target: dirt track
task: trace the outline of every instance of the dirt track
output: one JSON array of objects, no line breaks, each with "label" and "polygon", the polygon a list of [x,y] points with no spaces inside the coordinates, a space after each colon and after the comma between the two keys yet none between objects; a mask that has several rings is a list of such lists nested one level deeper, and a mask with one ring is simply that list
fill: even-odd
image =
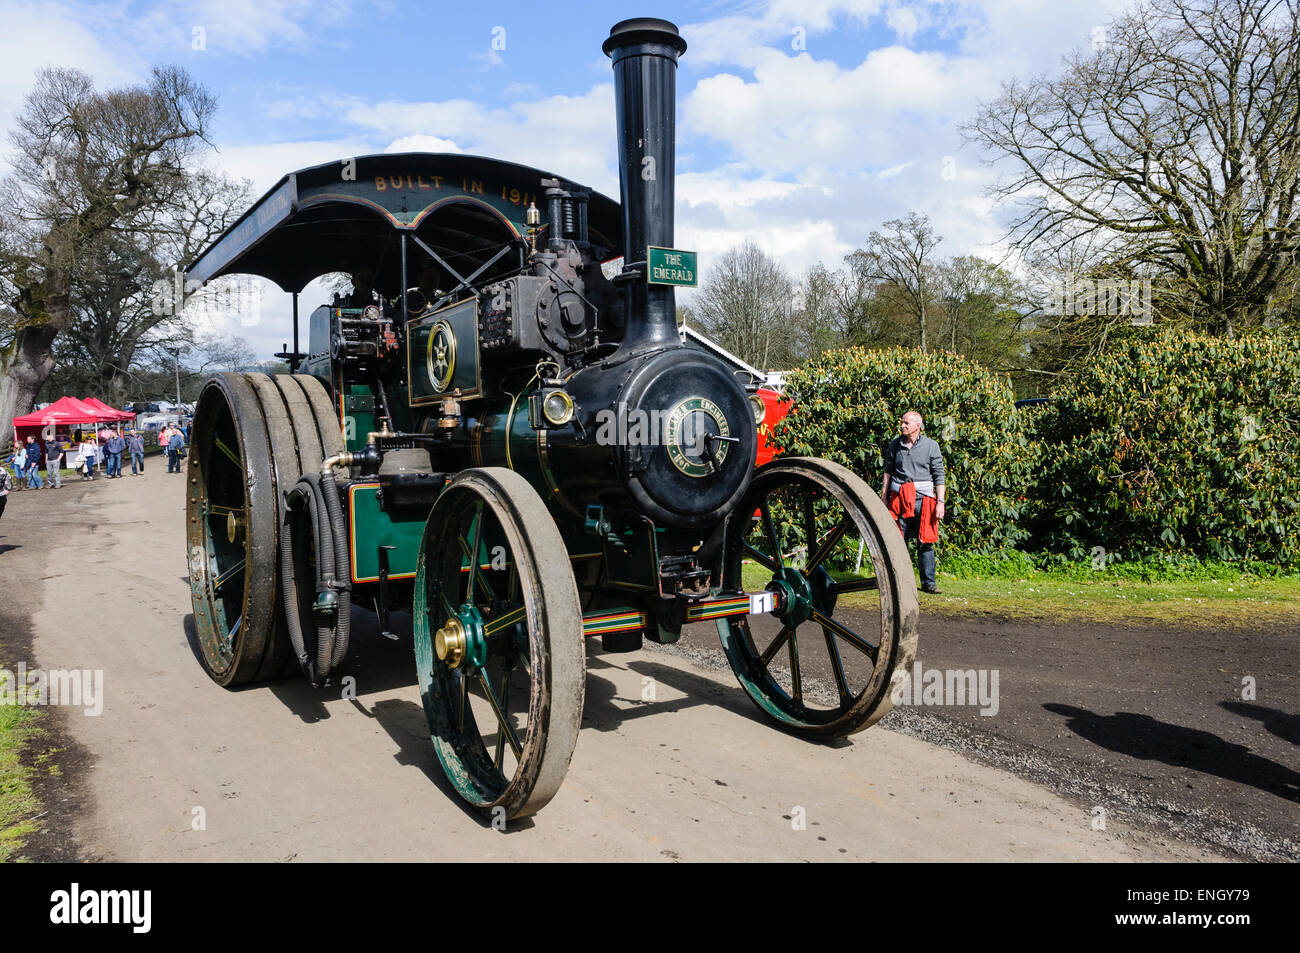
[{"label": "dirt track", "polygon": [[[122,860],[420,860],[426,859],[579,860],[1150,860],[1215,859],[1217,855],[1173,837],[1148,833],[1112,816],[1105,831],[1093,830],[1088,807],[1000,769],[896,731],[873,729],[835,748],[808,744],[765,727],[728,673],[662,648],[623,655],[590,656],[584,729],[565,786],[544,812],[501,835],[459,805],[432,755],[414,681],[409,641],[387,642],[363,613],[349,670],[357,679],[357,700],[317,692],[298,679],[230,693],[207,680],[194,656],[183,542],[182,480],[154,464],[144,477],[14,494],[0,526],[0,663],[103,670],[106,700],[99,718],[68,709],[54,712],[67,739],[63,778],[46,786],[48,833],[34,837],[29,854]],[[655,680],[655,701],[641,702],[646,677]],[[195,807],[202,810],[207,829],[193,830]]]}]

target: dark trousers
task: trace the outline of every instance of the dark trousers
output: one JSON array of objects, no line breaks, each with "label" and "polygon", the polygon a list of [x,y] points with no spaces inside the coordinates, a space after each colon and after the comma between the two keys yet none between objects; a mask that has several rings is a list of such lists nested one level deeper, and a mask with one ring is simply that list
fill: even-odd
[{"label": "dark trousers", "polygon": [[0,497],[0,516],[2,516],[9,496],[5,495]]},{"label": "dark trousers", "polygon": [[168,448],[167,452],[168,460],[168,472],[180,473],[181,472],[179,451]]},{"label": "dark trousers", "polygon": [[107,467],[108,475],[116,477],[121,475],[121,460],[122,456],[121,452],[108,452]]},{"label": "dark trousers", "polygon": [[144,473],[144,454],[141,452],[132,452],[130,456],[131,460],[132,474],[140,473]]},{"label": "dark trousers", "polygon": [[918,559],[922,585],[932,587],[936,586],[936,560],[933,543],[922,543],[919,538],[920,518],[924,497],[917,494],[914,516],[897,521],[900,530],[903,534],[905,541],[915,539],[917,543]]}]

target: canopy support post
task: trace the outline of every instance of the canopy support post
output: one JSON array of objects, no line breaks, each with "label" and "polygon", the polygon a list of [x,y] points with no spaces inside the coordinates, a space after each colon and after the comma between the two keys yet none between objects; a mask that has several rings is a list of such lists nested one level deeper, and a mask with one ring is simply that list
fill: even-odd
[{"label": "canopy support post", "polygon": [[296,374],[300,363],[299,334],[299,323],[298,292],[292,292],[292,301],[293,341],[292,353],[289,359],[290,374]]},{"label": "canopy support post", "polygon": [[401,235],[400,255],[401,259],[401,314],[402,328],[405,328],[408,318],[408,310],[407,291],[408,287],[407,274],[407,236],[404,231]]}]

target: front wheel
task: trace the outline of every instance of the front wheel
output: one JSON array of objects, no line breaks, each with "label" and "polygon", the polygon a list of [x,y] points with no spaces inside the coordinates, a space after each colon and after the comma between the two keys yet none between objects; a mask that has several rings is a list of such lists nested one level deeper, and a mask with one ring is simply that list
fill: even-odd
[{"label": "front wheel", "polygon": [[725,652],[742,687],[763,713],[783,729],[811,738],[836,738],[865,729],[891,710],[893,689],[906,676],[915,656],[919,610],[912,566],[904,541],[886,507],[866,483],[846,468],[819,458],[782,458],[757,471],[745,498],[729,519],[725,539],[724,587],[733,591],[763,589],[773,592],[776,609],[771,615],[722,618],[716,622]]},{"label": "front wheel", "polygon": [[451,479],[437,500],[425,528],[415,584],[414,634],[417,677],[434,747],[449,780],[463,798],[490,815],[525,816],[540,810],[556,794],[568,769],[581,722],[585,685],[585,654],[582,613],[566,547],[542,499],[522,477],[502,467],[463,471]]}]

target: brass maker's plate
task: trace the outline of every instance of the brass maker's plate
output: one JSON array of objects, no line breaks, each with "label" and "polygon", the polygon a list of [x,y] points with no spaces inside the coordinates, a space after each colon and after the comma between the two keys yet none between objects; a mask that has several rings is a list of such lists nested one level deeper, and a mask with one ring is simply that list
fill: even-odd
[{"label": "brass maker's plate", "polygon": [[[705,435],[713,433],[721,437],[729,437],[731,433],[725,414],[713,401],[701,396],[694,396],[685,399],[672,408],[665,423],[665,444],[670,461],[681,473],[694,478],[703,478],[713,473],[725,460],[730,448],[729,442],[719,441],[713,454]],[[709,420],[714,424],[713,429],[708,426]]]}]

